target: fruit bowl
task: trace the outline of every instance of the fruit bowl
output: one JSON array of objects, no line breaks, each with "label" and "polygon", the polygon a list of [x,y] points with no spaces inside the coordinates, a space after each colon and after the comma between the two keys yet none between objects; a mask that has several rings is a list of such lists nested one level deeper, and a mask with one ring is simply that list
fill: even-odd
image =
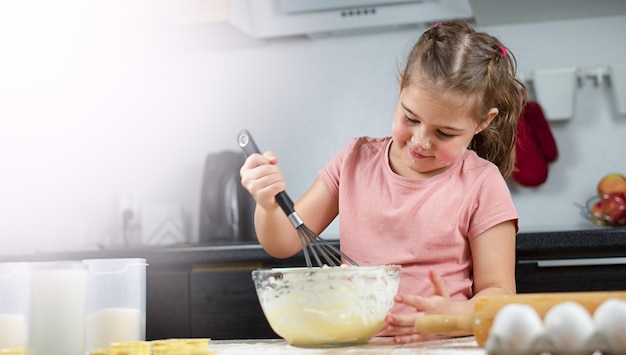
[{"label": "fruit bowl", "polygon": [[274,331],[291,345],[305,347],[327,347],[344,346],[368,342],[384,325],[384,319],[393,306],[395,296],[398,290],[401,267],[397,265],[375,266],[343,266],[337,267],[291,268],[258,269],[251,272],[258,298],[268,322]]},{"label": "fruit bowl", "polygon": [[622,193],[618,194],[605,194],[597,196],[593,196],[588,199],[585,204],[582,211],[583,216],[598,225],[603,226],[626,226],[626,197]]}]

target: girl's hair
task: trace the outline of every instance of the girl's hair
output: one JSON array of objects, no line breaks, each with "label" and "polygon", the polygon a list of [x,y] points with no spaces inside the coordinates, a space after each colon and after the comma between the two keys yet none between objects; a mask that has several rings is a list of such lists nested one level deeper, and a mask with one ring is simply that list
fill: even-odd
[{"label": "girl's hair", "polygon": [[491,108],[497,108],[499,113],[486,128],[474,136],[468,148],[473,150],[480,156],[494,163],[505,178],[509,177],[515,165],[515,146],[517,119],[524,105],[526,88],[523,83],[516,78],[516,61],[514,55],[496,38],[483,32],[476,32],[465,20],[452,20],[436,24],[424,32],[411,51],[405,68],[401,85],[403,88],[413,83],[424,82],[428,85],[433,85],[443,92],[448,91],[453,94],[468,95],[477,122],[480,126]]}]

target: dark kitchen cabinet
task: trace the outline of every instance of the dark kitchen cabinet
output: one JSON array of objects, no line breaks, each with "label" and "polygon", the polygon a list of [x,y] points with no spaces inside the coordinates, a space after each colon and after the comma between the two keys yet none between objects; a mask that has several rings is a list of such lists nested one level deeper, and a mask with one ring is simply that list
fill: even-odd
[{"label": "dark kitchen cabinet", "polygon": [[516,280],[518,293],[603,291],[608,290],[626,290],[626,228],[601,228],[584,231],[518,234],[517,245]]},{"label": "dark kitchen cabinet", "polygon": [[157,266],[146,273],[146,335],[149,340],[172,338],[182,338],[189,337],[191,331],[189,317],[190,313],[189,280],[189,273],[185,270],[159,270]]},{"label": "dark kitchen cabinet", "polygon": [[292,258],[277,260],[267,258],[231,263],[219,263],[195,264],[190,274],[191,337],[209,337],[215,339],[266,339],[279,338],[271,328],[264,315],[257,297],[251,274],[252,270],[260,268],[285,267],[298,267],[306,265],[303,256],[299,255]]},{"label": "dark kitchen cabinet", "polygon": [[190,303],[192,311],[190,317],[191,337],[208,337],[216,339],[242,339],[249,338],[253,339],[276,338],[277,336],[272,330],[265,318],[256,296],[256,292],[251,277],[251,270],[232,270],[214,271],[192,271],[190,279]]},{"label": "dark kitchen cabinet", "polygon": [[572,292],[618,290],[626,290],[626,257],[618,258],[592,258],[565,260],[560,259],[523,261],[518,263],[516,272],[518,292],[523,293],[550,292]]}]

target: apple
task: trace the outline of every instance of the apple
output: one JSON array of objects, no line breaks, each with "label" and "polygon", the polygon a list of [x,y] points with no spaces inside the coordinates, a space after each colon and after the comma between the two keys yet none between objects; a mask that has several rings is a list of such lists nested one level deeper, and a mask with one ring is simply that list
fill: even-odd
[{"label": "apple", "polygon": [[[621,192],[615,193],[605,194],[601,196],[600,205],[600,213],[608,224],[613,226],[620,225],[626,225],[626,194]],[[592,212],[596,213],[592,207]]]},{"label": "apple", "polygon": [[606,221],[602,212],[602,205],[600,201],[593,203],[591,209],[589,218],[595,223],[599,225],[606,225]]},{"label": "apple", "polygon": [[609,195],[615,193],[621,193],[626,194],[626,177],[619,173],[612,173],[603,177],[599,182],[597,186],[597,192],[599,196]]}]

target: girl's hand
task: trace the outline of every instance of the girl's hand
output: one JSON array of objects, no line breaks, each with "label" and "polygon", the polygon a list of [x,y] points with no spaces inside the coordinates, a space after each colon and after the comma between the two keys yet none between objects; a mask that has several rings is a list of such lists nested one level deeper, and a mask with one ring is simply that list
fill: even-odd
[{"label": "girl's hand", "polygon": [[394,336],[394,343],[406,343],[420,341],[434,338],[440,336],[427,335],[423,335],[417,332],[414,328],[414,323],[416,319],[425,314],[454,314],[454,304],[451,300],[446,286],[441,277],[432,269],[430,269],[428,275],[433,287],[433,296],[428,297],[424,297],[416,295],[409,295],[399,294],[394,297],[395,302],[406,304],[416,309],[416,313],[395,314],[391,314],[386,317],[386,325],[379,335],[384,336]]},{"label": "girl's hand", "polygon": [[277,205],[275,197],[278,193],[286,190],[286,182],[277,164],[278,159],[273,152],[269,151],[262,154],[252,154],[246,160],[240,170],[241,183],[250,193],[256,201],[258,205],[265,209],[275,208]]}]

